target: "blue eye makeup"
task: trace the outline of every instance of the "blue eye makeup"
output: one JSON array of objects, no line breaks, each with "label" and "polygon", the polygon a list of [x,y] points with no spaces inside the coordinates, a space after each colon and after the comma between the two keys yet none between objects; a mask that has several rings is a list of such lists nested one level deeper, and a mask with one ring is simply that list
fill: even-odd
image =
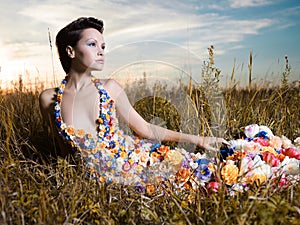
[{"label": "blue eye makeup", "polygon": [[92,47],[96,47],[96,43],[92,42],[91,43],[87,43],[88,46]]}]

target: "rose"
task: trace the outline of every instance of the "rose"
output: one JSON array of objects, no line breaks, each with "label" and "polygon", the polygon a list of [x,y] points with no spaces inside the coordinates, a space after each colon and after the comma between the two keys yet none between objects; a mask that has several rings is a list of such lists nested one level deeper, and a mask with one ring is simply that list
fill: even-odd
[{"label": "rose", "polygon": [[239,171],[237,166],[232,163],[229,163],[224,166],[221,171],[221,175],[224,181],[227,185],[234,185],[232,184],[236,183]]},{"label": "rose", "polygon": [[281,150],[282,154],[283,154],[290,157],[290,158],[294,158],[300,160],[300,151],[298,151],[294,148],[290,148],[292,147],[285,149],[283,149]]},{"label": "rose", "polygon": [[265,152],[264,152],[262,156],[264,161],[269,165],[273,167],[276,166],[278,166],[280,162],[280,160],[272,153],[267,151]]}]

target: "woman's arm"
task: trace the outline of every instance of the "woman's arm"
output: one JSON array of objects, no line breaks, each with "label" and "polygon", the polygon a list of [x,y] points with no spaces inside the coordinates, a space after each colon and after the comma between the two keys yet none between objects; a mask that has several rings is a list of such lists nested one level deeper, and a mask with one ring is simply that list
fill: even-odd
[{"label": "woman's arm", "polygon": [[183,142],[189,142],[197,145],[205,149],[212,150],[216,150],[222,144],[230,144],[222,138],[210,137],[204,137],[182,133],[166,129],[162,127],[146,122],[135,110],[130,103],[126,94],[122,87],[114,80],[106,80],[105,87],[109,93],[110,96],[115,100],[116,106],[118,113],[125,122],[139,135],[144,138],[154,139],[160,141]]}]

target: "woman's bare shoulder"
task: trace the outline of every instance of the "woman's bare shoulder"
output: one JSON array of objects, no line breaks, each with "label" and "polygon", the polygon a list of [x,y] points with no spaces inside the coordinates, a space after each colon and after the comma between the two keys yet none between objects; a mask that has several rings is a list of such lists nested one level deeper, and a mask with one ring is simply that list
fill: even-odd
[{"label": "woman's bare shoulder", "polygon": [[50,105],[54,103],[56,94],[56,88],[51,88],[47,89],[41,92],[39,96],[39,100],[41,108],[46,109],[50,107]]},{"label": "woman's bare shoulder", "polygon": [[114,98],[115,99],[124,91],[122,85],[121,87],[120,83],[113,79],[108,79],[104,81],[104,89],[105,89],[109,92],[110,96]]},{"label": "woman's bare shoulder", "polygon": [[120,90],[118,91],[123,90],[123,88],[120,83],[113,79],[107,79],[105,80],[104,81],[104,88],[107,89],[113,90],[115,91]]}]

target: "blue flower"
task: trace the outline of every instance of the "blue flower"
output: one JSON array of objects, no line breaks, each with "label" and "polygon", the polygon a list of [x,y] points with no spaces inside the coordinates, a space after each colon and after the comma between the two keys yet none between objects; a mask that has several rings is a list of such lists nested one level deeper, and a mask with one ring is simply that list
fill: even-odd
[{"label": "blue flower", "polygon": [[269,137],[268,133],[265,131],[261,131],[255,136],[257,137],[261,137],[265,139],[268,139]]},{"label": "blue flower", "polygon": [[212,173],[209,169],[207,164],[200,164],[198,168],[195,170],[194,175],[202,181],[206,181],[210,180]]}]

